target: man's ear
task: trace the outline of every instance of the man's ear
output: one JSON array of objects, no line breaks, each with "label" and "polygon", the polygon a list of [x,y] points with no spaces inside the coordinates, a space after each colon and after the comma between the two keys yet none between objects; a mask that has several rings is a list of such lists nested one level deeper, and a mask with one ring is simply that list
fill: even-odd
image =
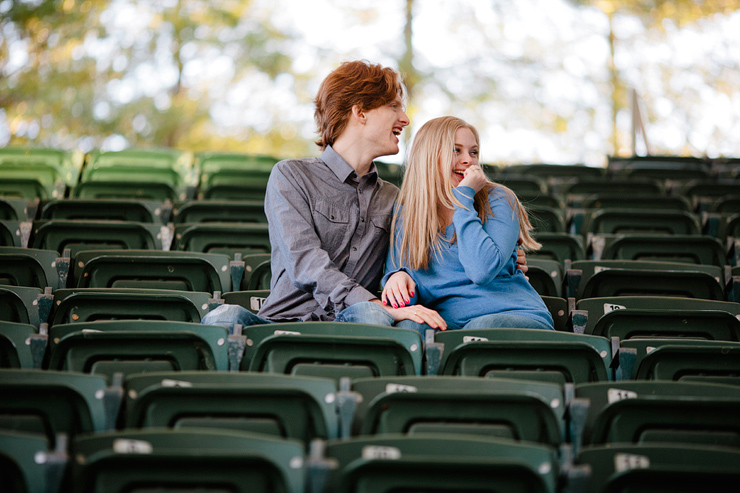
[{"label": "man's ear", "polygon": [[366,115],[364,111],[358,106],[360,105],[353,105],[351,110],[352,114],[352,118],[353,118],[360,123],[364,124],[366,120]]}]

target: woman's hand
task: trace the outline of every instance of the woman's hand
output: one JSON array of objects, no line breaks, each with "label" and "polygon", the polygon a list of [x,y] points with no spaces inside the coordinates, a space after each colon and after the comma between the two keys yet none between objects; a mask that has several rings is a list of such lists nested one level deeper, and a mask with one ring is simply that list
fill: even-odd
[{"label": "woman's hand", "polygon": [[516,267],[520,270],[526,275],[528,269],[526,257],[524,250],[518,247],[517,252]]},{"label": "woman's hand", "polygon": [[396,323],[397,323],[403,320],[410,320],[422,324],[424,323],[435,329],[438,329],[443,331],[447,329],[447,325],[443,318],[435,311],[420,305],[414,305],[398,308],[392,308],[388,306],[385,306],[386,310],[393,316]]},{"label": "woman's hand", "polygon": [[476,193],[480,191],[484,186],[487,182],[487,178],[485,174],[482,170],[479,165],[474,165],[467,168],[464,172],[464,177],[458,186],[466,186],[470,187],[474,189]]},{"label": "woman's hand", "polygon": [[415,283],[409,274],[404,271],[396,271],[387,281],[381,295],[381,300],[384,305],[388,305],[394,308],[403,307],[409,304],[415,293]]}]

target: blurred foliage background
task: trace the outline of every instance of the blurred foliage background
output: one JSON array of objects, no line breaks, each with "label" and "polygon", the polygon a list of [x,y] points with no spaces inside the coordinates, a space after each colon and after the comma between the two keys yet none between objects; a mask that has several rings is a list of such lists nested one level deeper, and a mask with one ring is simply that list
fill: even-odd
[{"label": "blurred foliage background", "polygon": [[717,157],[740,155],[740,3],[728,0],[37,0],[0,0],[0,145],[41,146],[84,151],[160,146],[196,151],[234,151],[293,157],[316,155],[312,99],[322,78],[343,60],[363,58],[402,70],[410,90],[409,111],[413,124],[407,140],[424,121],[445,113],[468,119],[482,131],[484,161],[500,163],[537,162],[603,164],[607,155],[630,154],[630,87],[641,96],[653,153]]}]

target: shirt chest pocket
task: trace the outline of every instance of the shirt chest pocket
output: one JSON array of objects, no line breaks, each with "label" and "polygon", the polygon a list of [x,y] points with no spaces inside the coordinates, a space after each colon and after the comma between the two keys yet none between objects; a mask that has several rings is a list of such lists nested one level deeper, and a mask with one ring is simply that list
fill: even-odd
[{"label": "shirt chest pocket", "polygon": [[345,243],[348,232],[352,210],[349,206],[345,207],[340,207],[337,205],[325,202],[316,202],[314,209],[314,215],[315,228],[317,235],[321,241],[323,249],[329,252],[334,252],[338,249]]}]

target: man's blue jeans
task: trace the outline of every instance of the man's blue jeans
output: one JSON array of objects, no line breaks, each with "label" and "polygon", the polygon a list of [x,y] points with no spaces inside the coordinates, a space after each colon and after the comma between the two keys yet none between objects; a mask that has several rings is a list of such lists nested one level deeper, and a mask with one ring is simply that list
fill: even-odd
[{"label": "man's blue jeans", "polygon": [[[201,324],[225,326],[232,334],[234,325],[238,324],[244,326],[276,323],[258,316],[240,305],[224,304],[207,313],[202,319]],[[362,302],[347,307],[336,316],[335,321],[390,326],[394,326],[394,319],[381,305],[371,302]]]}]

